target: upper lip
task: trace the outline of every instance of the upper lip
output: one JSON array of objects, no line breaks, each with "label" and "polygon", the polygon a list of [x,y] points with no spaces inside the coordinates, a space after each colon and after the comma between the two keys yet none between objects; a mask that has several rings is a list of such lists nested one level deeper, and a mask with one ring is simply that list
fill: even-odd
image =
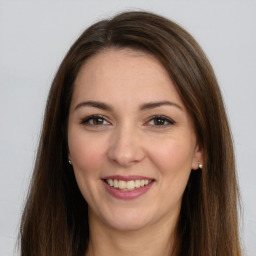
[{"label": "upper lip", "polygon": [[122,176],[124,175],[110,175],[112,176],[107,176],[102,178],[102,180],[112,179],[113,181],[114,179],[119,180],[127,181],[134,180],[154,180],[153,178],[144,176],[134,175]]}]

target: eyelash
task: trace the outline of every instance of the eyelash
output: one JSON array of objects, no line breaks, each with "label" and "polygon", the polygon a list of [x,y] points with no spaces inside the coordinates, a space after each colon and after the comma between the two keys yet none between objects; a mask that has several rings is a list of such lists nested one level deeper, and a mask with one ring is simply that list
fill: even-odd
[{"label": "eyelash", "polygon": [[[176,122],[171,119],[166,117],[167,116],[160,115],[156,115],[152,117],[151,117],[149,121],[146,122],[149,123],[152,121],[154,121],[154,123],[152,126],[160,126],[157,128],[162,128],[170,125],[174,125],[175,123]],[[158,121],[160,120],[166,124],[156,124],[155,122]]]},{"label": "eyelash", "polygon": [[105,124],[90,124],[89,122],[94,120],[101,119],[103,123],[104,122],[107,121],[108,123],[109,124],[110,124],[106,119],[104,116],[100,115],[93,115],[91,116],[90,116],[86,118],[81,121],[81,124],[94,126],[107,125]]},{"label": "eyelash", "polygon": [[[174,125],[175,123],[176,122],[171,119],[166,117],[167,116],[159,115],[154,115],[156,116],[152,116],[145,124],[145,125],[154,126],[158,126],[158,128],[163,128],[170,125]],[[110,123],[111,122],[107,121],[105,117],[101,115],[94,115],[87,117],[81,121],[81,124],[90,126],[94,126],[109,125]],[[100,118],[102,123],[98,124],[92,123],[90,123],[91,120],[93,123],[94,119],[95,121]],[[162,124],[156,124],[157,121],[160,121],[161,119]],[[153,121],[154,121],[154,124],[151,124],[149,123]],[[105,123],[103,122],[107,122],[107,124],[103,124]]]}]

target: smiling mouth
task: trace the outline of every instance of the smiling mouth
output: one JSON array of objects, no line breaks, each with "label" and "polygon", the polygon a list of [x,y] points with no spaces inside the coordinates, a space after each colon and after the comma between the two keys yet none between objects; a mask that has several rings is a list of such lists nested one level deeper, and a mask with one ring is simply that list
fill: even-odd
[{"label": "smiling mouth", "polygon": [[132,191],[142,187],[148,186],[149,184],[153,182],[153,180],[144,179],[138,180],[131,180],[127,181],[115,179],[104,179],[105,183],[107,183],[109,186],[122,191]]}]

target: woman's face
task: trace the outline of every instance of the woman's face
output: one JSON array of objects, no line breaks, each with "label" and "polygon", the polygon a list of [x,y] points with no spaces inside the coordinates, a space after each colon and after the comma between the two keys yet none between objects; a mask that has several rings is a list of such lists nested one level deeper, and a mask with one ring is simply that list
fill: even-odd
[{"label": "woman's face", "polygon": [[89,206],[89,221],[120,230],[135,230],[159,224],[175,222],[179,214],[182,196],[192,169],[197,169],[202,157],[202,153],[198,145],[190,117],[174,86],[167,72],[157,59],[147,54],[129,49],[108,49],[88,59],[79,72],[74,85],[74,91],[70,108],[68,131],[69,158],[72,162],[75,175],[80,190]]}]

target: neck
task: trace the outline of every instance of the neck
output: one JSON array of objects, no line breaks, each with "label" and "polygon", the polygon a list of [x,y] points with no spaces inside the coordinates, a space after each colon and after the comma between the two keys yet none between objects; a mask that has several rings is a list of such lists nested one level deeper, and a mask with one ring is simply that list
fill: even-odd
[{"label": "neck", "polygon": [[165,223],[161,225],[157,224],[137,230],[129,231],[117,230],[106,226],[102,229],[102,225],[98,225],[96,221],[90,220],[90,236],[89,247],[86,256],[106,256],[110,255],[115,256],[125,256],[129,255],[136,256],[153,256],[157,255],[166,256],[172,255],[171,252],[173,248],[176,219],[173,221],[165,221]]}]

